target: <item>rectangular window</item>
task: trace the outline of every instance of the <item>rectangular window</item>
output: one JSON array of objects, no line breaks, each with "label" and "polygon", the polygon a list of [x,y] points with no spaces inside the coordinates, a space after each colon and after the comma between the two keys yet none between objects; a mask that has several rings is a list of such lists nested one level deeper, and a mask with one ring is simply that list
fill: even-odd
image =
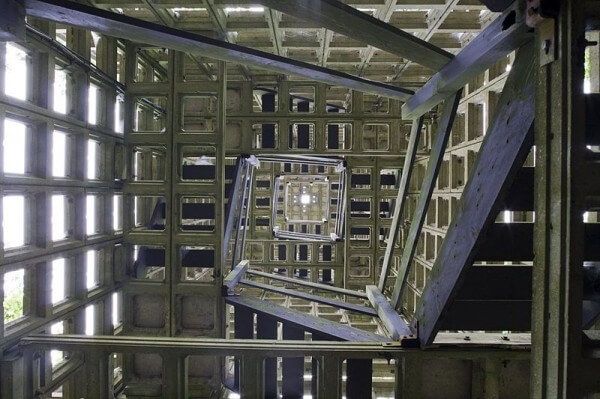
[{"label": "rectangular window", "polygon": [[93,140],[88,140],[87,149],[87,178],[91,180],[97,179],[98,157],[100,150],[100,142]]},{"label": "rectangular window", "polygon": [[51,296],[52,304],[56,304],[66,299],[65,280],[65,259],[63,258],[52,261],[51,268],[52,266]]},{"label": "rectangular window", "polygon": [[21,247],[25,245],[25,197],[16,195],[3,196],[3,221],[2,225],[3,229],[4,249],[7,249]]},{"label": "rectangular window", "polygon": [[68,76],[66,71],[60,67],[57,66],[55,69],[53,87],[53,110],[58,113],[63,114],[67,114],[67,82]]},{"label": "rectangular window", "polygon": [[85,308],[85,335],[94,335],[95,327],[95,322],[94,318],[95,312],[95,307],[94,305],[90,305]]},{"label": "rectangular window", "polygon": [[51,202],[52,213],[51,217],[52,229],[52,241],[58,241],[64,239],[68,236],[66,218],[66,209],[65,205],[66,200],[64,195],[53,195]]},{"label": "rectangular window", "polygon": [[92,195],[86,195],[86,234],[91,235],[96,234],[96,197]]},{"label": "rectangular window", "polygon": [[3,143],[4,165],[3,169],[4,173],[19,174],[24,174],[26,169],[25,165],[26,163],[26,144],[27,128],[26,124],[20,122],[12,119],[4,119],[4,138]]},{"label": "rectangular window", "polygon": [[17,320],[25,315],[24,308],[24,269],[20,269],[11,272],[5,273],[3,277],[3,287],[4,295],[3,299],[4,319],[4,324]]},{"label": "rectangular window", "polygon": [[114,195],[113,198],[113,229],[114,231],[118,231],[122,230],[122,198],[124,198],[120,195]]},{"label": "rectangular window", "polygon": [[112,294],[112,321],[113,327],[117,327],[121,324],[120,307],[120,295],[117,291]]},{"label": "rectangular window", "polygon": [[[51,364],[53,368],[60,364],[64,359],[64,355],[63,351],[55,350],[51,350],[50,356],[51,358]],[[64,334],[64,322],[61,321],[52,325],[50,329],[50,334],[57,335]]]},{"label": "rectangular window", "polygon": [[17,46],[11,43],[6,43],[5,74],[5,95],[22,100],[27,100],[27,53]]},{"label": "rectangular window", "polygon": [[115,100],[114,117],[114,131],[117,133],[124,133],[124,100],[122,95],[118,95]]},{"label": "rectangular window", "polygon": [[54,131],[52,137],[52,177],[66,177],[66,155],[67,137],[65,133],[58,131]]},{"label": "rectangular window", "polygon": [[97,86],[90,84],[88,92],[88,123],[93,125],[97,125],[97,120],[98,92],[99,90]]},{"label": "rectangular window", "polygon": [[89,290],[97,286],[98,284],[98,272],[96,263],[97,257],[97,252],[93,250],[89,250],[86,254],[86,288]]}]

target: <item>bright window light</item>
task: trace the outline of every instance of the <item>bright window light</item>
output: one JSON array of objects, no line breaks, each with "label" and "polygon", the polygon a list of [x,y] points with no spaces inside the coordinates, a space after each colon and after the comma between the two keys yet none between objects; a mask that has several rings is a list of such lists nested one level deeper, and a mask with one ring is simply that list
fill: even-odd
[{"label": "bright window light", "polygon": [[4,324],[18,319],[24,316],[24,269],[20,269],[3,274],[3,286],[4,296],[3,300],[4,318]]},{"label": "bright window light", "polygon": [[65,133],[58,131],[54,131],[52,137],[52,177],[66,177],[66,143],[67,137]]},{"label": "bright window light", "polygon": [[94,140],[88,140],[87,151],[87,178],[91,180],[96,179],[97,161],[98,149],[99,143]]},{"label": "bright window light", "polygon": [[64,195],[53,195],[51,202],[52,213],[51,217],[52,229],[52,240],[55,241],[61,240],[67,237],[66,223],[65,212],[65,204],[66,200]]},{"label": "bright window light", "polygon": [[92,250],[88,250],[86,254],[86,288],[89,290],[97,286],[98,284],[97,278],[96,259],[96,251]]},{"label": "bright window light", "polygon": [[3,221],[2,225],[3,229],[4,249],[7,249],[21,247],[25,245],[25,200],[24,196],[13,195],[3,196],[3,208],[2,206]]},{"label": "bright window light", "polygon": [[27,127],[25,124],[15,120],[6,118],[4,121],[4,138],[3,143],[4,165],[4,173],[21,174],[25,174],[26,139]]},{"label": "bright window light", "polygon": [[224,9],[225,13],[242,12],[256,13],[260,13],[264,12],[264,7],[258,6],[253,6],[249,7],[225,7]]},{"label": "bright window light", "polygon": [[115,291],[112,295],[112,321],[113,327],[117,327],[120,323],[119,310],[119,294]]},{"label": "bright window light", "polygon": [[123,106],[124,100],[122,95],[118,95],[115,102],[114,117],[114,131],[117,133],[124,133],[124,116],[122,113],[124,108]]},{"label": "bright window light", "polygon": [[26,100],[27,94],[27,53],[18,47],[10,43],[6,43],[5,76],[5,94],[12,97],[22,100]]},{"label": "bright window light", "polygon": [[52,273],[51,292],[51,296],[52,304],[56,304],[66,299],[65,282],[65,259],[63,258],[52,261]]},{"label": "bright window light", "polygon": [[122,228],[122,196],[120,195],[114,195],[113,198],[113,230],[116,231],[120,231]]},{"label": "bright window light", "polygon": [[[64,355],[62,351],[55,350],[51,350],[50,356],[51,358],[51,363],[53,367],[59,364],[64,360]],[[64,322],[61,321],[52,325],[50,329],[50,334],[57,335],[64,334]]]},{"label": "bright window light", "polygon": [[95,204],[96,200],[95,196],[91,195],[86,195],[86,235],[92,235],[96,233],[96,208]]},{"label": "bright window light", "polygon": [[90,84],[88,92],[88,123],[95,125],[97,124],[97,109],[98,91],[98,87],[92,84]]},{"label": "bright window light", "polygon": [[67,114],[67,72],[62,69],[56,68],[54,72],[53,95],[53,108],[55,112],[63,114]]},{"label": "bright window light", "polygon": [[85,335],[94,335],[95,328],[94,317],[94,311],[95,313],[94,305],[90,305],[85,308]]}]

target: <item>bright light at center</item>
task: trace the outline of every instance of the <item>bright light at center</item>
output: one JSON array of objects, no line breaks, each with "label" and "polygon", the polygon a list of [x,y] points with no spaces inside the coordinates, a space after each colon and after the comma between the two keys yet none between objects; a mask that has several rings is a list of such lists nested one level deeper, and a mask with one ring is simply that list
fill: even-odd
[{"label": "bright light at center", "polygon": [[310,203],[310,195],[306,194],[302,194],[300,199],[302,204],[306,204],[305,205]]}]

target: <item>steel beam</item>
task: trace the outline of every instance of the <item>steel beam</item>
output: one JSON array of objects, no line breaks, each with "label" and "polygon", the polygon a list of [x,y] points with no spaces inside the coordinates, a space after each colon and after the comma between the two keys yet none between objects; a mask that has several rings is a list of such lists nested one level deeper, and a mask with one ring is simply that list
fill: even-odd
[{"label": "steel beam", "polygon": [[303,292],[256,282],[248,280],[242,280],[240,284],[250,287],[261,289],[267,291],[273,292],[288,296],[307,300],[312,302],[319,303],[342,309],[344,309],[358,313],[377,317],[378,313],[375,309],[360,305],[342,301],[336,299],[328,298]]},{"label": "steel beam", "polygon": [[220,60],[248,65],[286,75],[300,76],[312,80],[332,85],[346,87],[356,90],[404,100],[408,99],[413,93],[412,91],[350,75],[342,72],[309,64],[200,35],[148,22],[123,15],[65,0],[24,0],[27,15],[76,26],[107,35],[130,40],[139,43],[144,43]]},{"label": "steel beam", "polygon": [[488,69],[502,57],[507,55],[527,42],[532,40],[533,36],[525,24],[524,2],[517,1],[487,27],[456,56],[452,61],[447,64],[437,73],[402,106],[402,114],[404,119],[412,119],[424,114],[434,106],[463,87],[476,76]]},{"label": "steel beam", "polygon": [[267,315],[285,324],[313,333],[319,333],[333,339],[348,341],[389,341],[386,337],[338,323],[274,304],[268,301],[244,296],[237,297],[226,297],[226,303],[235,306],[237,314],[238,309],[244,309],[250,312]]},{"label": "steel beam", "polygon": [[401,225],[401,220],[408,191],[421,134],[423,122],[423,117],[413,120],[411,130],[409,141],[406,152],[402,174],[395,205],[394,212],[387,239],[387,243],[378,285],[379,291],[384,292],[389,271],[389,267],[391,263]]},{"label": "steel beam", "polygon": [[[587,370],[582,361],[582,269],[584,258],[584,225],[582,215],[586,210],[586,196],[598,182],[589,179],[586,172],[590,166],[586,161],[586,124],[591,110],[586,109],[583,90],[585,49],[586,45],[584,21],[586,17],[583,2],[556,2],[560,8],[557,19],[543,19],[536,29],[536,46],[541,57],[537,65],[535,109],[535,135],[536,155],[535,178],[535,212],[533,286],[531,387],[530,398],[564,398],[587,397],[585,377]],[[597,381],[598,367],[591,367]],[[548,60],[545,53],[554,56]]]},{"label": "steel beam", "polygon": [[[40,334],[24,337],[19,344],[19,348],[26,352],[55,349],[66,351],[101,350],[109,352],[126,353],[136,352],[143,353],[198,355],[223,355],[227,356],[256,355],[277,357],[310,356],[336,356],[346,358],[375,358],[403,356],[414,356],[434,359],[439,357],[473,359],[490,356],[500,358],[517,358],[526,359],[529,355],[529,346],[520,344],[511,345],[504,342],[501,350],[497,347],[491,349],[478,345],[470,345],[463,340],[461,344],[444,345],[423,351],[415,348],[404,348],[398,345],[392,345],[388,342],[377,342],[295,341],[240,339],[199,338],[195,337],[123,336],[53,335]],[[471,347],[466,352],[465,347]]]},{"label": "steel beam", "polygon": [[419,338],[422,345],[428,345],[432,343],[452,300],[456,295],[468,268],[472,265],[487,228],[494,222],[498,212],[499,204],[510,189],[513,179],[523,165],[531,145],[531,127],[534,115],[533,62],[534,54],[532,44],[519,50],[512,70],[506,83],[497,107],[496,114],[487,132],[471,176],[463,192],[458,212],[447,233],[416,311]]},{"label": "steel beam", "polygon": [[368,299],[367,294],[363,292],[346,289],[308,281],[283,276],[276,274],[271,273],[267,273],[255,270],[247,270],[247,274],[270,279],[284,282],[297,285],[309,287],[315,289],[334,293],[344,295],[351,296],[364,299]]},{"label": "steel beam", "polygon": [[346,36],[409,60],[416,62],[435,71],[440,70],[447,62],[453,58],[452,54],[425,41],[418,38],[355,8],[336,0],[256,0],[261,4],[297,18],[305,20]]},{"label": "steel beam", "polygon": [[243,278],[247,270],[249,264],[249,260],[243,260],[224,278],[222,288],[222,296],[233,294],[235,288],[238,284]]},{"label": "steel beam", "polygon": [[390,301],[392,307],[396,309],[399,307],[404,287],[409,274],[409,271],[429,205],[431,198],[447,146],[448,141],[450,136],[462,90],[459,90],[454,96],[445,100],[441,114],[439,119],[434,142],[432,146],[426,172],[421,187],[418,199],[411,222],[409,232],[404,245],[401,261],[398,270],[394,287]]},{"label": "steel beam", "polygon": [[388,300],[379,290],[375,285],[368,285],[366,288],[367,294],[372,305],[375,309],[379,317],[387,329],[392,339],[398,340],[404,337],[408,337],[414,334],[407,324],[405,320],[401,318],[397,311],[391,306]]}]

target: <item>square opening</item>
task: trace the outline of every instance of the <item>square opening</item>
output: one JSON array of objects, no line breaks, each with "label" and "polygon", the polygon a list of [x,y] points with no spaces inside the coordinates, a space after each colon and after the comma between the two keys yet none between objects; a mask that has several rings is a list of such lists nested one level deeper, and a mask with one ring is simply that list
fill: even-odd
[{"label": "square opening", "polygon": [[67,298],[65,281],[66,271],[66,261],[63,257],[52,261],[51,266],[51,299],[53,306],[63,301]]},{"label": "square opening", "polygon": [[62,178],[70,176],[70,170],[68,169],[70,164],[69,160],[71,139],[67,133],[57,130],[52,132],[52,176]]},{"label": "square opening", "polygon": [[278,87],[275,85],[262,85],[254,87],[253,92],[253,96],[254,100],[253,105],[253,112],[276,112],[278,109]]},{"label": "square opening", "polygon": [[155,133],[164,133],[166,130],[166,119],[167,97],[138,97],[136,100],[136,106],[133,127],[134,132]]},{"label": "square opening", "polygon": [[315,86],[294,86],[290,88],[290,98],[289,100],[290,112],[301,113],[310,113],[314,112],[315,108]]},{"label": "square opening", "polygon": [[28,84],[28,53],[15,43],[6,42],[5,65],[5,95],[21,100],[27,100]]},{"label": "square opening", "polygon": [[166,151],[164,147],[142,146],[136,146],[133,150],[133,167],[132,169],[134,181],[164,181],[166,176]]},{"label": "square opening", "polygon": [[86,234],[89,236],[99,234],[101,231],[101,227],[99,223],[97,223],[98,217],[98,209],[100,209],[99,202],[100,197],[93,195],[86,195]]},{"label": "square opening", "polygon": [[326,92],[326,113],[350,113],[352,110],[352,90],[345,87],[333,86],[328,86]]},{"label": "square opening", "polygon": [[134,211],[132,216],[135,228],[141,230],[164,230],[166,222],[166,202],[164,197],[156,196],[134,196],[133,201]]},{"label": "square opening", "polygon": [[279,131],[278,124],[273,122],[268,122],[264,123],[256,123],[252,125],[252,130],[254,138],[253,143],[253,148],[258,149],[274,149],[278,148],[279,136]]},{"label": "square opening", "polygon": [[22,175],[27,172],[26,164],[28,135],[26,124],[14,119],[6,118],[4,121],[4,130],[3,147],[4,165],[3,170],[5,174],[17,174]]},{"label": "square opening", "polygon": [[67,71],[57,62],[54,72],[53,93],[53,110],[58,113],[63,114],[67,114],[68,108],[67,86],[68,86],[69,75]]},{"label": "square opening", "polygon": [[19,269],[14,271],[8,272],[3,275],[3,290],[4,294],[3,298],[4,320],[5,326],[8,324],[13,323],[25,316],[26,312],[24,306],[24,296],[25,274],[24,269]]},{"label": "square opening", "polygon": [[154,47],[137,48],[135,62],[135,72],[134,81],[137,83],[141,83],[164,82],[168,81],[169,53],[169,49]]},{"label": "square opening", "polygon": [[216,176],[216,160],[215,153],[216,151],[214,147],[184,147],[180,153],[181,159],[181,180],[192,180],[201,183],[214,183]]},{"label": "square opening", "polygon": [[90,290],[96,287],[100,284],[100,271],[98,265],[99,252],[95,250],[88,250],[86,253],[86,289]]},{"label": "square opening", "polygon": [[25,220],[26,204],[25,197],[21,195],[8,195],[3,197],[3,203],[2,212],[3,220],[2,224],[3,230],[3,246],[5,250],[22,247],[26,244],[25,225]]},{"label": "square opening", "polygon": [[165,251],[164,247],[140,245],[134,245],[133,250],[132,277],[136,279],[148,280],[165,281]]},{"label": "square opening", "polygon": [[183,197],[180,204],[181,208],[180,228],[183,230],[190,230],[204,232],[210,232],[214,231],[215,225],[215,200],[211,197]]},{"label": "square opening", "polygon": [[87,169],[86,173],[87,179],[91,180],[95,180],[101,177],[100,159],[102,154],[102,150],[101,143],[95,140],[89,139],[87,143]]},{"label": "square opening", "polygon": [[194,282],[209,282],[214,281],[215,252],[214,247],[204,246],[182,246],[180,249],[181,275],[181,281]]},{"label": "square opening", "polygon": [[369,114],[385,114],[389,113],[389,106],[390,106],[388,98],[379,96],[374,94],[364,93],[363,96],[363,109],[364,113]]},{"label": "square opening", "polygon": [[112,225],[115,232],[123,230],[123,195],[114,195],[113,197],[112,220],[113,221]]},{"label": "square opening", "polygon": [[326,148],[330,150],[347,150],[351,149],[352,143],[352,123],[327,123],[326,126],[326,131],[327,137],[326,144]]},{"label": "square opening", "polygon": [[65,239],[69,236],[69,229],[68,216],[67,199],[65,195],[59,195],[61,194],[51,196],[51,223],[52,227],[51,236],[53,241],[59,241]]},{"label": "square opening", "polygon": [[214,132],[217,124],[216,116],[218,109],[218,98],[216,94],[206,94],[202,95],[184,96],[182,103],[182,116],[181,127],[184,132],[197,132],[199,133]]},{"label": "square opening", "polygon": [[390,128],[388,124],[378,123],[368,123],[363,125],[363,135],[362,140],[363,150],[370,151],[384,151],[389,149],[389,136]]},{"label": "square opening", "polygon": [[292,123],[289,127],[289,149],[313,149],[315,140],[315,125],[312,123]]}]

